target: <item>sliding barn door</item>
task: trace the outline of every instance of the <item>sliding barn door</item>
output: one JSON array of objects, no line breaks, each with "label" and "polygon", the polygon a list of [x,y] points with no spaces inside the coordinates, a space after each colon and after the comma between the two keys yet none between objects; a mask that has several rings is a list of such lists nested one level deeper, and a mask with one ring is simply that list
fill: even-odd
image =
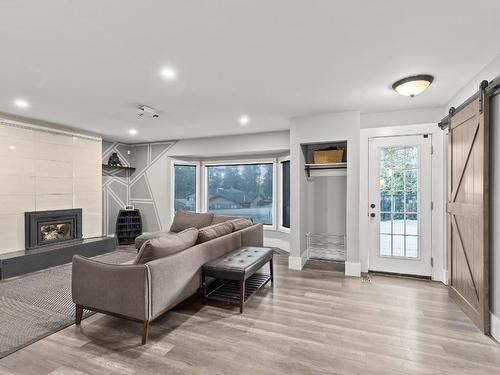
[{"label": "sliding barn door", "polygon": [[448,241],[449,267],[449,294],[485,335],[489,333],[489,294],[488,290],[489,268],[488,254],[489,250],[488,237],[488,101],[482,94],[478,98],[452,115],[450,122],[448,166]]}]

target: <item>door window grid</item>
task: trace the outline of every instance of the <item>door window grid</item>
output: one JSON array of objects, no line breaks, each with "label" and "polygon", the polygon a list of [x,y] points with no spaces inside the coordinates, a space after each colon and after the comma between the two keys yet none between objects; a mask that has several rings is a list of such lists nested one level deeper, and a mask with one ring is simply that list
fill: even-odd
[{"label": "door window grid", "polygon": [[420,219],[418,210],[419,202],[418,175],[418,146],[406,146],[404,147],[385,147],[380,149],[380,256],[391,257],[419,258],[419,241],[418,224]]}]

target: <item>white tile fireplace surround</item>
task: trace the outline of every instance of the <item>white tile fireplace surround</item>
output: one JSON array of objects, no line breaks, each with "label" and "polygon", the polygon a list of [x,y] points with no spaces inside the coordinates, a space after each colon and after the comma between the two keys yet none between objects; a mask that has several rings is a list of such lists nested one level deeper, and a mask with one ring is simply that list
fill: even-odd
[{"label": "white tile fireplace surround", "polygon": [[38,211],[77,208],[82,208],[83,212],[82,232],[84,238],[100,236],[102,232],[101,152],[101,138],[85,136],[68,132],[0,119],[0,254],[25,249],[24,213],[30,211]]}]

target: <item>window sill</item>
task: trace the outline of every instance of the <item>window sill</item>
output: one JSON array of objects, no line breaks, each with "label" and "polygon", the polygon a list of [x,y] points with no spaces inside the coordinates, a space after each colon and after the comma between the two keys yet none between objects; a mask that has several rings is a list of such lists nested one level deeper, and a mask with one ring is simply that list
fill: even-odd
[{"label": "window sill", "polygon": [[288,234],[290,233],[290,228],[283,227],[279,227],[278,230],[280,232]]}]

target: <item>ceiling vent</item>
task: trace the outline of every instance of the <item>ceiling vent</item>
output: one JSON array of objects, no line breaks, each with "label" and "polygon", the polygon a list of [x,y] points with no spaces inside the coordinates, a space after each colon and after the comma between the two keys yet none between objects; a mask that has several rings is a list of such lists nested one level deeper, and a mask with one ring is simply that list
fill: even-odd
[{"label": "ceiling vent", "polygon": [[158,118],[159,116],[159,115],[156,110],[151,107],[144,105],[143,105],[138,108],[137,116],[138,115],[139,117],[144,116],[154,118]]}]

